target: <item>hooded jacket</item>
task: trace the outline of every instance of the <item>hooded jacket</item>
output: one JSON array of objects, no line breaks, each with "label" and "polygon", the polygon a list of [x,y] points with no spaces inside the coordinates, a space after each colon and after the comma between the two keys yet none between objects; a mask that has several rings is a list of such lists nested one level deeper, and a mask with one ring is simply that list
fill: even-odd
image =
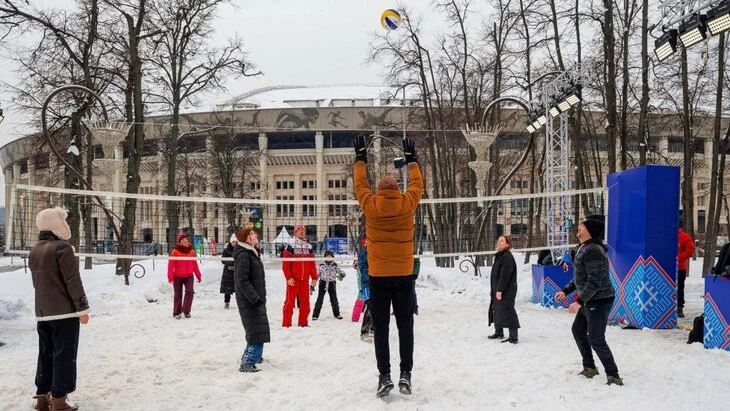
[{"label": "hooded jacket", "polygon": [[414,235],[414,214],[419,203],[423,192],[423,179],[418,163],[408,163],[409,183],[406,193],[402,193],[396,189],[384,189],[373,192],[367,180],[366,164],[362,161],[357,161],[354,167],[354,181],[356,198],[366,217],[366,234],[368,241],[368,261],[369,275],[375,277],[402,276],[412,276],[414,263],[413,259],[414,249],[413,239]]},{"label": "hooded jacket", "polygon": [[[196,260],[168,260],[168,281],[172,282],[175,277],[186,278],[195,275],[199,282],[203,279]],[[185,248],[179,245],[172,250],[171,257],[196,257],[196,253],[192,246]]]},{"label": "hooded jacket", "polygon": [[573,279],[561,290],[567,295],[575,291],[579,294],[576,299],[583,306],[596,306],[613,299],[615,295],[615,291],[610,279],[608,267],[608,257],[605,246],[600,240],[594,239],[590,239],[579,246],[573,261],[574,267]]},{"label": "hooded jacket", "polygon": [[687,265],[687,261],[694,255],[695,249],[695,245],[693,240],[690,235],[683,231],[682,228],[679,228],[678,233],[678,270],[686,271],[688,269]]}]

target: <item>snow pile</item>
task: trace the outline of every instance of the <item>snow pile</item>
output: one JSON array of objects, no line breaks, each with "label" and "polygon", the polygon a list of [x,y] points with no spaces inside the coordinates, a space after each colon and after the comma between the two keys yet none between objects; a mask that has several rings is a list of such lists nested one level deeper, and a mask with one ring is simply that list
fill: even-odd
[{"label": "snow pile", "polygon": [[[407,396],[395,392],[381,400],[375,397],[377,378],[373,346],[359,340],[359,324],[348,321],[357,293],[356,274],[349,264],[341,264],[348,276],[336,287],[344,321],[333,318],[327,297],[320,318],[308,328],[281,329],[284,288],[283,274],[277,265],[267,264],[268,309],[273,342],[265,345],[262,373],[244,374],[237,371],[245,340],[237,309],[224,310],[219,288],[221,264],[213,261],[202,262],[203,282],[197,285],[191,320],[173,320],[171,315],[172,292],[163,262],[144,261],[148,273],[141,279],[130,278],[131,286],[125,286],[110,263],[82,273],[92,309],[90,324],[82,327],[77,392],[70,397],[85,410],[276,409],[504,409],[671,409],[724,409],[730,398],[730,353],[686,344],[687,330],[625,330],[610,326],[606,334],[626,387],[606,386],[602,366],[601,375],[589,381],[575,374],[581,369],[580,357],[570,331],[573,316],[565,310],[548,309],[530,304],[531,282],[529,267],[521,267],[517,308],[522,327],[518,346],[485,339],[493,331],[486,325],[489,287],[488,269],[482,269],[483,277],[435,266],[434,260],[424,260],[417,287],[420,316],[416,316],[413,395]],[[21,270],[0,274],[0,339],[9,345],[0,348],[0,410],[31,409],[37,351],[31,278]],[[687,282],[686,325],[702,311],[703,284],[699,272],[702,261],[695,261]],[[391,321],[391,361],[394,375],[398,373],[397,331]]]}]

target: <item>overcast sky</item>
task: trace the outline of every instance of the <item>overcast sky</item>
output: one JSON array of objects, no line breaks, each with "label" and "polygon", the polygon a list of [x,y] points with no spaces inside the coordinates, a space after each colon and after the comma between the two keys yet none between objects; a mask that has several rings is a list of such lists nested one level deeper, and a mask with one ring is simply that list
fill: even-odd
[{"label": "overcast sky", "polygon": [[[209,109],[216,103],[258,87],[287,84],[317,85],[336,84],[382,84],[382,67],[364,64],[368,51],[368,44],[374,32],[384,30],[380,25],[380,14],[387,9],[396,7],[396,1],[380,0],[234,0],[235,6],[225,6],[221,11],[215,40],[223,42],[236,34],[243,38],[251,59],[264,72],[263,76],[230,81],[226,92],[204,97],[199,109]],[[0,107],[4,107],[6,119],[0,126],[0,146],[28,132],[23,125],[27,119],[7,106],[12,97],[3,93],[0,97]],[[412,0],[402,2],[417,14],[424,15],[426,30],[433,32],[438,31],[439,22],[429,0]],[[0,81],[17,84],[18,78],[13,62],[4,55],[0,55]],[[0,204],[4,204],[4,190],[0,190]],[[0,183],[4,183],[4,176],[0,174]]]}]

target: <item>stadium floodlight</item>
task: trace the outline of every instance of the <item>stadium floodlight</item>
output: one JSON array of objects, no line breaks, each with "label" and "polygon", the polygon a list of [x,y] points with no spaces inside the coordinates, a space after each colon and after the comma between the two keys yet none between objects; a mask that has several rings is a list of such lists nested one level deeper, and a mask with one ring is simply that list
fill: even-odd
[{"label": "stadium floodlight", "polygon": [[526,128],[526,131],[531,134],[538,130],[533,126],[533,124],[528,124]]},{"label": "stadium floodlight", "polygon": [[582,84],[575,84],[569,88],[566,92],[566,96],[564,100],[570,107],[577,105],[582,99]]},{"label": "stadium floodlight", "polygon": [[541,126],[545,125],[547,122],[547,118],[545,114],[544,113],[540,115],[537,120],[538,124]]},{"label": "stadium floodlight", "polygon": [[549,113],[552,118],[557,117],[560,113],[561,112],[558,106],[554,106],[550,108]]},{"label": "stadium floodlight", "polygon": [[563,99],[557,106],[560,112],[564,112],[569,110],[571,107],[570,103],[565,99]]},{"label": "stadium floodlight", "polygon": [[677,49],[677,30],[672,29],[663,33],[655,42],[655,54],[657,58],[660,62],[664,60],[675,53]]},{"label": "stadium floodlight", "polygon": [[726,0],[708,11],[706,25],[710,35],[714,36],[730,29],[730,0]]},{"label": "stadium floodlight", "polygon": [[680,40],[685,48],[691,47],[693,45],[706,39],[706,33],[707,29],[705,24],[707,19],[706,15],[699,14],[695,14],[680,24],[678,32]]}]

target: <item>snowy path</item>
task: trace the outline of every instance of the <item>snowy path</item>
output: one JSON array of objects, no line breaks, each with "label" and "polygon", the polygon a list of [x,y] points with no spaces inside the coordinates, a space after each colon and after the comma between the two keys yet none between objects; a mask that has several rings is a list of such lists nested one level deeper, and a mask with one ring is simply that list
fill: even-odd
[{"label": "snowy path", "polygon": [[[254,375],[237,372],[244,341],[238,311],[223,311],[219,288],[220,264],[203,263],[203,283],[197,285],[191,320],[171,319],[172,292],[159,261],[153,273],[150,261],[146,277],[125,288],[112,274],[111,264],[82,274],[93,312],[90,323],[82,328],[77,392],[70,397],[85,410],[277,409],[568,409],[725,410],[730,399],[730,353],[703,349],[700,344],[687,345],[685,330],[660,331],[609,329],[607,335],[626,387],[606,387],[604,373],[590,381],[576,375],[582,365],[570,331],[573,316],[566,311],[542,309],[528,302],[531,293],[529,271],[521,271],[518,310],[522,327],[518,346],[487,340],[486,313],[489,277],[476,278],[457,270],[439,269],[426,260],[418,284],[420,316],[416,317],[416,347],[412,397],[393,392],[388,398],[378,400],[374,395],[377,378],[373,346],[359,340],[359,325],[349,321],[356,290],[354,270],[346,268],[348,275],[337,287],[344,320],[333,319],[327,297],[319,320],[308,329],[280,327],[283,286],[282,273],[274,267],[267,267],[268,307],[273,343],[265,345],[263,371]],[[0,408],[6,410],[31,409],[37,348],[30,276],[21,270],[0,275],[0,339],[9,344],[0,349]],[[695,270],[687,281],[687,323],[701,312],[703,284]],[[394,320],[391,325],[391,350],[394,375],[398,372],[397,343]],[[147,296],[159,299],[159,303],[146,303]]]}]

